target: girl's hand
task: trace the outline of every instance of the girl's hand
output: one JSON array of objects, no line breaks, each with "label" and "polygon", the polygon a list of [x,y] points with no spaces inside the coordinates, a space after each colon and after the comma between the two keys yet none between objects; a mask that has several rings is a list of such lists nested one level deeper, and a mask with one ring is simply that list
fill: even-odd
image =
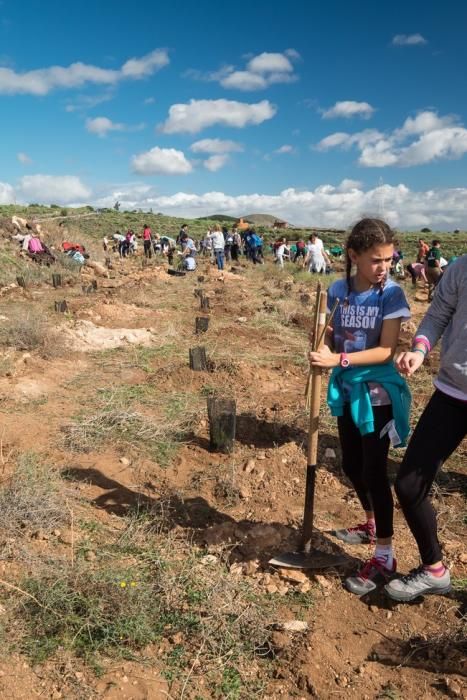
[{"label": "girl's hand", "polygon": [[396,361],[396,366],[400,373],[409,376],[413,375],[416,370],[422,365],[425,358],[422,352],[414,352],[408,351],[399,355]]},{"label": "girl's hand", "polygon": [[327,345],[325,345],[318,351],[309,353],[309,357],[310,363],[313,367],[330,368],[337,367],[340,363],[340,355],[336,353],[333,353]]}]

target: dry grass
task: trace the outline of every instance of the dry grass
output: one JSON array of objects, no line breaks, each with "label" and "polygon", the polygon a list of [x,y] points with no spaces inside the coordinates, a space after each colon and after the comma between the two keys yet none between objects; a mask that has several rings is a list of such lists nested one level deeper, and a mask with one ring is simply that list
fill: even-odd
[{"label": "dry grass", "polygon": [[33,531],[42,530],[48,533],[69,520],[69,513],[64,503],[63,486],[57,469],[42,462],[35,453],[24,453],[18,460],[17,466],[7,483],[0,491],[0,528],[3,532],[15,536]]},{"label": "dry grass", "polygon": [[[177,445],[188,438],[196,424],[199,411],[199,403],[193,395],[188,393],[157,394],[149,385],[123,386],[109,393],[104,392],[96,411],[89,415],[79,416],[71,423],[63,427],[65,447],[76,452],[89,452],[98,448],[102,444],[111,440],[114,445],[122,445],[144,451],[152,456],[161,466],[165,466],[176,449]],[[149,416],[133,406],[136,404],[149,406],[155,415]]]},{"label": "dry grass", "polygon": [[230,575],[222,554],[207,559],[202,552],[185,540],[158,531],[151,521],[155,514],[145,512],[129,520],[127,528],[117,541],[100,544],[98,561],[92,566],[79,558],[73,566],[51,561],[22,581],[17,590],[9,594],[9,607],[16,622],[10,629],[17,646],[38,663],[65,651],[82,658],[97,669],[104,655],[133,659],[151,643],[158,644],[164,651],[160,659],[164,664],[163,674],[170,685],[171,697],[191,697],[199,691],[201,678],[208,697],[261,698],[261,657],[270,654],[269,640],[274,619],[270,599],[258,595],[249,580]]},{"label": "dry grass", "polygon": [[0,342],[4,345],[8,346],[20,351],[37,351],[42,358],[50,360],[62,356],[67,350],[66,342],[58,329],[53,327],[37,315],[29,314],[23,317],[18,317],[10,321],[0,332]]}]

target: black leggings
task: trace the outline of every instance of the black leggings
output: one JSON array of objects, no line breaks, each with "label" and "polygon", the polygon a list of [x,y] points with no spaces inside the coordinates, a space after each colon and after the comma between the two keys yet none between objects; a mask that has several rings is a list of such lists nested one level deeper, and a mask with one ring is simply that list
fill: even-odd
[{"label": "black leggings", "polygon": [[429,565],[442,560],[442,554],[437,535],[436,513],[429,499],[429,493],[438,470],[458,446],[467,433],[467,403],[450,397],[437,389],[425,409],[414,431],[404,457],[395,485],[396,492],[407,522],[419,548],[422,564]]},{"label": "black leggings", "polygon": [[380,432],[392,418],[392,406],[373,406],[375,432],[362,436],[352,419],[349,405],[346,403],[343,416],[338,418],[338,429],[342,452],[342,469],[352,483],[362,506],[365,511],[374,511],[375,517],[377,537],[382,538],[393,537],[393,499],[387,472],[387,459],[389,447],[389,438],[387,434],[380,438]]}]

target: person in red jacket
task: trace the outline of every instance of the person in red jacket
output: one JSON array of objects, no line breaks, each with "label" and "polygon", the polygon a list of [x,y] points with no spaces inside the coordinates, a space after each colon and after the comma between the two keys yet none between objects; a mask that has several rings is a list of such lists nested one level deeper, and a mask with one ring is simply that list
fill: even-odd
[{"label": "person in red jacket", "polygon": [[152,258],[152,233],[150,228],[146,223],[143,232],[143,238],[144,254],[146,258]]}]

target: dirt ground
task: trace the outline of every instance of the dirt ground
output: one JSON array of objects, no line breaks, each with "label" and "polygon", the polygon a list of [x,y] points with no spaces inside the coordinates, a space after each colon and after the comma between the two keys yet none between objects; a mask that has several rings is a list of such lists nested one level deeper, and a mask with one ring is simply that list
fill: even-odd
[{"label": "dirt ground", "polygon": [[[449,596],[420,599],[408,605],[395,605],[379,592],[369,598],[352,597],[342,586],[343,577],[371,550],[338,544],[330,530],[360,522],[360,509],[355,494],[339,469],[339,449],[335,425],[326,408],[323,389],[316,495],[314,544],[324,551],[346,554],[344,567],[310,574],[276,569],[267,563],[271,555],[295,547],[300,532],[305,486],[307,419],[303,396],[307,373],[306,350],[315,283],[278,273],[270,263],[260,270],[241,267],[221,275],[204,260],[192,276],[172,277],[156,262],[141,270],[141,259],[134,259],[111,280],[98,280],[97,292],[84,293],[81,284],[58,289],[42,284],[24,290],[14,286],[0,296],[0,315],[6,319],[33,311],[55,320],[69,349],[59,357],[44,360],[36,351],[4,351],[8,367],[0,379],[0,476],[6,484],[18,455],[32,449],[63,469],[73,469],[73,487],[81,503],[107,528],[119,530],[122,516],[140,499],[157,502],[169,496],[175,504],[170,521],[174,532],[187,535],[212,556],[229,547],[230,576],[247,578],[272,599],[279,620],[295,619],[291,598],[301,601],[305,631],[294,633],[277,629],[273,634],[274,658],[260,661],[264,700],[280,698],[422,699],[466,696],[466,656],[449,644],[446,634],[458,629],[466,610],[467,553],[465,549],[467,468],[465,442],[445,466],[432,494],[439,514],[440,538],[456,585]],[[160,464],[137,445],[103,443],[86,452],[72,452],[63,442],[63,429],[79,411],[92,413],[96,392],[116,391],[142,385],[175,395],[192,396],[198,408],[192,433],[168,463]],[[33,666],[22,652],[10,652],[0,663],[0,697],[9,699],[48,698],[158,699],[182,696],[180,684],[171,685],[161,672],[157,648],[146,653],[149,662],[108,660],[100,678],[85,666],[76,666],[66,656]],[[210,453],[205,397],[215,392],[236,398],[238,427],[233,455]],[[418,565],[414,542],[396,505],[396,555],[400,572]],[[436,352],[412,384],[415,420],[426,403],[437,363]],[[413,316],[401,332],[401,348],[406,346],[426,306],[424,290],[410,291]],[[28,564],[5,552],[5,541],[0,559],[0,580],[14,583]],[[187,349],[204,344],[209,362],[208,372],[194,372],[189,367]],[[34,549],[58,551],[69,557],[70,543],[59,536],[28,543]],[[211,324],[206,334],[195,336],[195,316],[208,314]],[[201,682],[184,697],[211,698]],[[54,314],[54,301],[67,299],[69,314]],[[210,299],[210,310],[201,314],[198,288]],[[391,470],[395,473],[402,452],[391,450]]]}]

